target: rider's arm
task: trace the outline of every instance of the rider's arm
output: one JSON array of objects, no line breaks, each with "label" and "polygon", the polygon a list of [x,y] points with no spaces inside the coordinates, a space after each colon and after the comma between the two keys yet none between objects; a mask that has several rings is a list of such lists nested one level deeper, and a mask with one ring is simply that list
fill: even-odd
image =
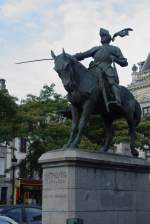
[{"label": "rider's arm", "polygon": [[84,59],[89,57],[93,57],[96,52],[99,48],[100,47],[93,47],[93,48],[87,51],[80,53],[78,53],[72,56],[74,57],[79,61],[83,60]]},{"label": "rider's arm", "polygon": [[114,62],[115,62],[121,66],[124,67],[128,65],[127,59],[125,58],[124,57],[121,51],[118,47],[115,47],[115,50],[112,55],[113,57]]}]

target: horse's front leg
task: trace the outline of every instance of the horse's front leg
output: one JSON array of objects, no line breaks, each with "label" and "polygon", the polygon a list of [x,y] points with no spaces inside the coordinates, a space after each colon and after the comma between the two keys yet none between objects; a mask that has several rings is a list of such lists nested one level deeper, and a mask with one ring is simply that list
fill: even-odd
[{"label": "horse's front leg", "polygon": [[78,128],[78,132],[75,139],[74,140],[70,145],[71,148],[76,148],[80,142],[82,135],[84,129],[89,119],[90,114],[92,113],[93,107],[93,103],[89,100],[87,101],[86,101],[83,107],[83,112],[82,112]]},{"label": "horse's front leg", "polygon": [[113,132],[112,121],[106,120],[104,118],[105,132],[105,137],[106,135],[105,139],[105,143],[104,144],[100,149],[101,152],[107,152],[112,141],[113,137]]},{"label": "horse's front leg", "polygon": [[80,113],[79,114],[79,109],[73,105],[71,105],[72,119],[72,128],[71,126],[70,136],[68,141],[67,144],[66,143],[63,147],[64,149],[68,149],[70,146],[70,145],[75,138],[77,134],[79,121]]}]

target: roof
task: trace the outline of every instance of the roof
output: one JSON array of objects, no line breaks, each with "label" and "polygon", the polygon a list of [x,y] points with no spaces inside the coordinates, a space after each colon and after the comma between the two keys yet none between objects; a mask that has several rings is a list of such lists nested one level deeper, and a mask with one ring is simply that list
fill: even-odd
[{"label": "roof", "polygon": [[142,67],[142,71],[141,69],[142,73],[144,71],[150,70],[150,52],[147,58]]}]

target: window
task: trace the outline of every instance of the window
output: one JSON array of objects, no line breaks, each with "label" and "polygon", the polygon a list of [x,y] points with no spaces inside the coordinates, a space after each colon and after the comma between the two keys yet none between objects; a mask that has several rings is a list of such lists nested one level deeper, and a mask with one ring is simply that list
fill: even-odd
[{"label": "window", "polygon": [[7,187],[2,187],[1,190],[1,202],[4,204],[8,203],[7,202]]},{"label": "window", "polygon": [[42,219],[42,213],[41,209],[35,208],[29,207],[31,208],[25,208],[25,210],[27,222],[32,223],[39,221],[43,220]]},{"label": "window", "polygon": [[27,145],[26,142],[27,144],[26,138],[21,138],[20,141],[20,152],[25,153],[26,153],[26,149]]},{"label": "window", "polygon": [[143,116],[148,115],[150,115],[150,106],[146,107],[144,107],[142,108],[143,112]]},{"label": "window", "polygon": [[4,175],[5,173],[5,159],[4,158],[0,158],[0,175]]},{"label": "window", "polygon": [[13,219],[18,222],[22,222],[22,209],[20,208],[14,208],[16,209],[11,209],[7,211],[6,216],[7,216]]}]

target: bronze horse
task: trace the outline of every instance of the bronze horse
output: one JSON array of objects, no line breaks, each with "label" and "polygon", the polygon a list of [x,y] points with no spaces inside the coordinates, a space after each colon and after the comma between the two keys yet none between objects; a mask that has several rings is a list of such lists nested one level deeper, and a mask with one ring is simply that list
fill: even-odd
[{"label": "bronze horse", "polygon": [[110,105],[110,111],[107,110],[104,99],[102,90],[100,86],[99,81],[95,74],[83,65],[72,56],[68,54],[63,50],[63,53],[57,56],[56,56],[52,50],[51,53],[55,66],[54,68],[57,73],[62,81],[64,87],[68,93],[68,99],[71,103],[72,121],[72,128],[70,133],[70,137],[67,144],[63,148],[70,149],[77,148],[82,136],[83,131],[89,119],[89,116],[93,113],[98,113],[103,117],[106,133],[105,142],[100,151],[105,152],[109,149],[113,136],[113,129],[112,125],[113,121],[119,118],[125,118],[128,124],[130,137],[130,142],[131,152],[134,156],[138,156],[138,152],[135,148],[135,143],[136,127],[140,121],[141,117],[141,111],[139,103],[135,100],[133,96],[127,88],[120,86],[121,106],[114,104]]}]

